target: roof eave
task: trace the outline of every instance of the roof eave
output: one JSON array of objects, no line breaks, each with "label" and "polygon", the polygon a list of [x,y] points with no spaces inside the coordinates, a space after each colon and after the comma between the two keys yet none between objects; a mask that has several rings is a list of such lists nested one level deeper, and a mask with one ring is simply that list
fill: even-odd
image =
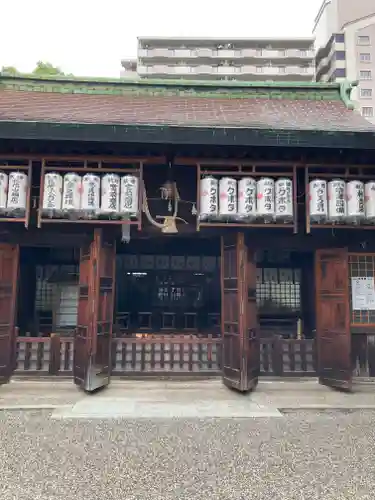
[{"label": "roof eave", "polygon": [[105,124],[59,123],[44,122],[0,121],[0,139],[15,140],[75,141],[80,142],[90,142],[160,144],[203,145],[240,146],[305,147],[334,148],[345,149],[370,149],[375,150],[375,131],[349,131],[307,130],[231,127],[211,127],[205,126],[195,127],[163,125]]}]

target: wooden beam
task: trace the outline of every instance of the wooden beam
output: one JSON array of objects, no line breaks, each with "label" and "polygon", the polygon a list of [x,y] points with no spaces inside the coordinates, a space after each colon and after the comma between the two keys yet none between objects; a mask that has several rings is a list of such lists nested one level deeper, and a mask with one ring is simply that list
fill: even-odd
[{"label": "wooden beam", "polygon": [[74,162],[93,162],[116,163],[123,163],[121,164],[133,163],[154,164],[152,163],[162,164],[166,162],[165,156],[153,157],[128,157],[124,156],[116,157],[95,155],[95,156],[90,155],[88,156],[83,155],[75,156],[67,155],[69,156],[62,155],[58,156],[54,155],[32,154],[7,154],[0,156],[0,162],[9,160],[40,161],[54,161],[61,162],[59,161]]}]

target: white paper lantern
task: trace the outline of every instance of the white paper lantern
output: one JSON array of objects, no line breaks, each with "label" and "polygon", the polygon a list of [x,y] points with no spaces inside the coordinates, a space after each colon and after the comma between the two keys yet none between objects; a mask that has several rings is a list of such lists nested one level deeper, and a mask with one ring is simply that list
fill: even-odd
[{"label": "white paper lantern", "polygon": [[222,177],[219,182],[219,218],[222,220],[233,220],[237,218],[237,183],[235,179],[228,177]]},{"label": "white paper lantern", "polygon": [[0,171],[0,213],[2,214],[6,213],[7,202],[8,184],[8,175],[4,172]]},{"label": "white paper lantern", "polygon": [[346,187],[347,205],[347,222],[353,224],[358,224],[365,219],[364,187],[363,182],[354,180],[347,183]]},{"label": "white paper lantern", "polygon": [[333,179],[328,184],[328,220],[333,223],[337,223],[344,222],[346,217],[346,184],[344,180],[338,179]]},{"label": "white paper lantern", "polygon": [[28,181],[28,177],[26,173],[16,171],[18,172],[11,172],[9,176],[8,183],[7,213],[10,215],[15,217],[24,215],[26,211],[27,199]]},{"label": "white paper lantern", "polygon": [[61,214],[62,204],[62,200],[63,180],[62,176],[58,173],[53,172],[45,173],[44,179],[43,200],[42,213],[50,217],[55,217]]},{"label": "white paper lantern", "polygon": [[218,180],[212,176],[208,176],[200,179],[200,212],[199,217],[201,221],[209,220],[213,220],[217,219],[218,213],[218,195],[219,187]]},{"label": "white paper lantern", "polygon": [[100,177],[91,173],[89,173],[84,175],[82,179],[81,200],[81,213],[84,218],[95,218],[98,214],[100,206]]},{"label": "white paper lantern", "polygon": [[80,211],[81,205],[81,190],[82,184],[81,177],[76,173],[71,172],[64,175],[63,184],[63,194],[62,209],[64,213],[69,214],[76,214]]},{"label": "white paper lantern", "polygon": [[257,217],[261,220],[265,222],[269,222],[274,221],[275,217],[275,183],[273,179],[264,177],[259,179],[257,183]]},{"label": "white paper lantern", "polygon": [[124,217],[137,217],[139,213],[139,180],[137,176],[131,175],[126,175],[121,177],[120,190],[120,214]]},{"label": "white paper lantern", "polygon": [[284,222],[289,223],[293,221],[293,207],[293,181],[288,178],[279,178],[275,183],[275,211],[276,221]]},{"label": "white paper lantern", "polygon": [[317,223],[323,223],[327,221],[328,215],[328,208],[327,185],[327,181],[319,179],[315,179],[310,181],[309,186],[309,213],[311,221]]},{"label": "white paper lantern", "polygon": [[375,181],[370,181],[365,184],[365,213],[366,221],[372,224],[375,223]]},{"label": "white paper lantern", "polygon": [[108,173],[103,176],[101,182],[101,214],[111,216],[115,216],[119,214],[120,200],[120,179],[119,175],[113,173]]},{"label": "white paper lantern", "polygon": [[246,177],[241,179],[238,183],[238,219],[243,221],[250,222],[255,220],[256,216],[256,191],[257,187],[255,179],[248,177]]}]

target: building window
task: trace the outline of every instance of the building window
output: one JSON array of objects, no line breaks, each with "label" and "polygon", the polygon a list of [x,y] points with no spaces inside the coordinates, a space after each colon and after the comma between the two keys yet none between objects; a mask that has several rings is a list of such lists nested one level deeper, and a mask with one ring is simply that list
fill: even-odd
[{"label": "building window", "polygon": [[278,68],[278,72],[281,73],[286,73],[286,68],[285,66],[281,66]]},{"label": "building window", "polygon": [[373,111],[373,107],[362,107],[362,116],[366,117],[367,118],[372,118],[374,115]]},{"label": "building window", "polygon": [[368,36],[358,36],[357,41],[358,45],[369,45],[370,43],[370,37]]},{"label": "building window", "polygon": [[261,57],[263,54],[263,50],[261,49],[257,49],[256,52],[256,56]]},{"label": "building window", "polygon": [[361,70],[359,76],[361,80],[371,80],[372,78],[372,74],[371,70]]},{"label": "building window", "polygon": [[346,55],[345,51],[336,51],[335,57],[336,55],[336,60],[344,60],[346,59]]},{"label": "building window", "polygon": [[330,80],[330,81],[334,81],[336,77],[337,78],[345,78],[346,76],[346,69],[344,68],[337,68],[333,74]]},{"label": "building window", "polygon": [[360,90],[360,97],[363,98],[372,98],[372,89],[369,89],[363,88],[361,89]]},{"label": "building window", "polygon": [[285,57],[286,55],[286,50],[279,50],[279,56],[281,57]]},{"label": "building window", "polygon": [[344,43],[345,41],[345,35],[343,34],[336,34],[335,37],[335,41],[338,43]]},{"label": "building window", "polygon": [[264,68],[262,67],[264,66],[257,66],[256,69],[256,73],[263,73]]},{"label": "building window", "polygon": [[300,57],[306,57],[307,55],[307,51],[305,50],[301,50],[299,51],[300,53]]},{"label": "building window", "polygon": [[308,68],[310,67],[306,66],[301,66],[301,71],[302,73],[306,73],[308,72]]},{"label": "building window", "polygon": [[369,53],[360,53],[360,61],[363,62],[371,62],[371,54]]}]

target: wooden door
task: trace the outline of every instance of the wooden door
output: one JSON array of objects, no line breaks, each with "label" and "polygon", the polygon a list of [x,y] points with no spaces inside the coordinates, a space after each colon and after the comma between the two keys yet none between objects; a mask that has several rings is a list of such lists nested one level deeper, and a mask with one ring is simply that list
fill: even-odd
[{"label": "wooden door", "polygon": [[79,296],[77,327],[74,342],[74,380],[77,385],[89,393],[109,384],[111,368],[111,343],[112,339],[115,275],[116,250],[114,241],[110,243],[104,241],[102,230],[96,228],[91,242],[82,247],[80,259]]},{"label": "wooden door", "polygon": [[221,246],[221,323],[223,347],[223,353],[222,357],[223,363],[222,371],[224,384],[242,392],[252,390],[258,382],[259,366],[259,346],[256,295],[256,267],[253,253],[247,250],[243,233],[231,233],[222,237]]},{"label": "wooden door", "polygon": [[346,249],[316,250],[315,268],[316,284],[316,324],[318,359],[318,373],[320,383],[332,387],[350,390],[352,386],[351,350],[350,323],[348,256]]},{"label": "wooden door", "polygon": [[18,274],[19,266],[19,245],[0,244],[0,384],[8,382],[14,368],[16,340],[15,337],[15,325],[16,311]]}]

